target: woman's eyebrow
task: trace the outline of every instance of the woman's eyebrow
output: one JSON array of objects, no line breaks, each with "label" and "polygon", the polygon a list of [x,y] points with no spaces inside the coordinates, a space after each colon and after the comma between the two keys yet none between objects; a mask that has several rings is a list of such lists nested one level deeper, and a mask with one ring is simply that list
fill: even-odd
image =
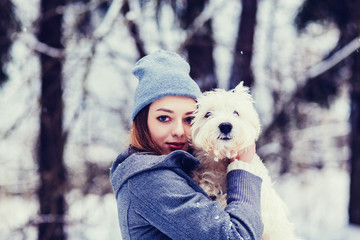
[{"label": "woman's eyebrow", "polygon": [[160,108],[155,111],[162,111],[170,113],[174,113],[172,110],[164,108]]},{"label": "woman's eyebrow", "polygon": [[185,113],[185,115],[193,115],[194,113],[194,111],[190,111],[190,112]]}]

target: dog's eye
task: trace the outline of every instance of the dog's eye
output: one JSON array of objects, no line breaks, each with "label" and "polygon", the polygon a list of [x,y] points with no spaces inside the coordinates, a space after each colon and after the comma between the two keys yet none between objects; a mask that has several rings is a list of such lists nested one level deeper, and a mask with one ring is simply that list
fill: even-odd
[{"label": "dog's eye", "polygon": [[236,111],[234,111],[233,114],[237,116],[239,116],[239,113]]},{"label": "dog's eye", "polygon": [[207,118],[208,118],[213,114],[211,112],[207,112],[204,117]]}]

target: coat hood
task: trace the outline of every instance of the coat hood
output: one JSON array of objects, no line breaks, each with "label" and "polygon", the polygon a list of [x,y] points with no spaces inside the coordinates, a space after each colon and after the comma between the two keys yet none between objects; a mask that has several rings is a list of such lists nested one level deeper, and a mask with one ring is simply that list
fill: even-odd
[{"label": "coat hood", "polygon": [[114,192],[116,195],[121,187],[127,180],[133,176],[142,172],[160,168],[167,168],[171,169],[176,168],[181,168],[184,172],[189,173],[200,163],[194,156],[187,152],[180,150],[174,151],[168,155],[155,155],[147,153],[139,152],[136,151],[132,148],[130,148],[124,152],[120,154],[114,162],[110,170],[110,179]]}]

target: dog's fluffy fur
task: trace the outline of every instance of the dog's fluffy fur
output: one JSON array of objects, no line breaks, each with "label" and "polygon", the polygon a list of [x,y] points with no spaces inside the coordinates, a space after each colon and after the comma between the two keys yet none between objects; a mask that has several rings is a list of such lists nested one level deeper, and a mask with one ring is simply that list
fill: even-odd
[{"label": "dog's fluffy fur", "polygon": [[[260,123],[258,115],[253,105],[253,100],[247,87],[240,83],[235,89],[228,91],[218,89],[204,93],[198,100],[198,108],[193,122],[192,131],[192,145],[195,152],[195,156],[199,159],[200,163],[199,167],[193,172],[193,178],[205,191],[212,199],[216,199],[224,209],[226,206],[226,172],[232,170],[228,167],[230,160],[236,158],[240,152],[253,144],[257,139],[260,133]],[[287,217],[287,210],[286,206],[274,189],[270,178],[267,169],[256,154],[251,164],[235,160],[236,163],[231,165],[251,172],[262,178],[261,199],[261,212],[264,229],[262,240],[293,240],[298,239],[294,234],[293,227]]]}]

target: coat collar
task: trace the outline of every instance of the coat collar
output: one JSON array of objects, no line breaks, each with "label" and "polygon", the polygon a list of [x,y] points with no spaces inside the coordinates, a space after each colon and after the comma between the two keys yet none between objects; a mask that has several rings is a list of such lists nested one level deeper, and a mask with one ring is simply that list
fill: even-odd
[{"label": "coat collar", "polygon": [[196,167],[200,163],[197,159],[189,153],[181,150],[174,151],[168,155],[155,155],[147,153],[137,152],[130,148],[118,156],[113,165],[110,172],[110,179],[115,193],[117,193],[120,188],[127,180],[133,176],[142,172],[160,168],[168,168],[172,169],[177,168],[181,168],[184,172],[188,173]]}]

